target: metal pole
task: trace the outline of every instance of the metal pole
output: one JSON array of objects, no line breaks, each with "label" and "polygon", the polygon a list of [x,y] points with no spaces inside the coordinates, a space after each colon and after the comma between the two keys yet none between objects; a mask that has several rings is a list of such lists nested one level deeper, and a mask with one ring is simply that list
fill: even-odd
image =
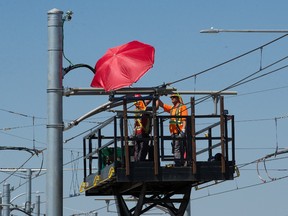
[{"label": "metal pole", "polygon": [[5,182],[3,188],[3,216],[10,216],[10,184],[9,184]]},{"label": "metal pole", "polygon": [[62,18],[63,12],[57,9],[48,10],[48,77],[47,100],[48,123],[47,124],[47,144],[48,149],[47,164],[46,193],[46,215],[61,216],[63,215],[63,147],[63,107],[62,95],[63,91],[62,86],[62,65],[63,43],[63,22]]},{"label": "metal pole", "polygon": [[216,116],[218,111],[217,107],[219,99],[219,95],[213,95],[214,109],[214,113]]},{"label": "metal pole", "polygon": [[36,195],[35,208],[35,214],[36,216],[40,216],[40,195],[38,194]]},{"label": "metal pole", "polygon": [[3,205],[2,200],[2,193],[0,193],[0,216],[2,216],[2,208],[3,210],[2,203]]},{"label": "metal pole", "polygon": [[26,198],[25,209],[26,213],[31,213],[31,192],[32,194],[31,185],[32,183],[31,179],[32,181],[31,176],[31,169],[27,169],[27,180],[28,178],[27,182],[26,193]]}]

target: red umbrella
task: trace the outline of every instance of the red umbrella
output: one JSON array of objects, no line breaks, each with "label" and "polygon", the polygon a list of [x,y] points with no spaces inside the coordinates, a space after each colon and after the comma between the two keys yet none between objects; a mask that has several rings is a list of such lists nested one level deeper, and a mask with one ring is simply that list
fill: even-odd
[{"label": "red umbrella", "polygon": [[147,44],[142,43],[138,41],[134,41],[112,48],[108,49],[104,56],[100,58],[97,62],[95,66],[95,75],[91,83],[91,87],[101,87],[105,89],[105,91],[115,90],[120,88],[129,86],[137,81],[153,66],[155,49],[151,46]]}]

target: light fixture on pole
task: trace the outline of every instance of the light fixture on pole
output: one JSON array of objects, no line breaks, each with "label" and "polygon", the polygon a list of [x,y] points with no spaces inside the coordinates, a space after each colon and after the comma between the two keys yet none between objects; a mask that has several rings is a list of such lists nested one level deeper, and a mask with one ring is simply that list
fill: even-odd
[{"label": "light fixture on pole", "polygon": [[254,29],[215,29],[212,27],[209,29],[205,29],[200,31],[200,33],[219,33],[223,32],[236,33],[288,33],[288,30],[277,30],[261,29],[258,30]]}]

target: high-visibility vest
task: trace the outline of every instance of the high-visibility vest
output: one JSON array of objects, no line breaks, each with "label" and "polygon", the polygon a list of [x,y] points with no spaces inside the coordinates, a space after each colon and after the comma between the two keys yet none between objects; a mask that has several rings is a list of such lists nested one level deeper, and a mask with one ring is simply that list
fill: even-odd
[{"label": "high-visibility vest", "polygon": [[[169,124],[182,125],[182,121],[181,118],[171,118],[169,122]],[[181,116],[180,113],[181,108],[182,104],[180,104],[176,109],[174,115],[173,112],[174,109],[171,109],[170,111],[170,115],[173,116]]]},{"label": "high-visibility vest", "polygon": [[182,132],[183,126],[183,122],[182,118],[180,118],[181,114],[182,116],[181,110],[183,109],[181,109],[183,105],[181,104],[176,108],[173,107],[170,111],[170,115],[173,116],[177,116],[177,117],[179,116],[179,118],[172,117],[169,122],[169,128],[171,133],[176,134],[180,133],[181,130]]},{"label": "high-visibility vest", "polygon": [[150,133],[150,120],[147,116],[147,118],[142,117],[141,119],[136,119],[135,125],[136,123],[135,129],[135,133],[137,134],[141,134],[146,133],[146,134]]},{"label": "high-visibility vest", "polygon": [[[138,134],[142,134],[144,133],[149,134],[151,129],[151,122],[149,118],[149,116],[144,115],[143,117],[143,114],[135,114],[136,119],[135,120],[135,125],[134,130],[135,128],[135,132],[136,136]],[[138,110],[140,109],[135,109]]]}]

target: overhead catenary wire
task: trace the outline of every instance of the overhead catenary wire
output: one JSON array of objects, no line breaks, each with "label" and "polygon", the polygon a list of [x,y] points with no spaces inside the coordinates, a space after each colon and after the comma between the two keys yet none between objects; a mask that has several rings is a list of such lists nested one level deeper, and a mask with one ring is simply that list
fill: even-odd
[{"label": "overhead catenary wire", "polygon": [[[5,132],[0,130],[0,133],[3,134],[14,137],[24,140],[28,141],[32,141],[33,143],[33,139],[28,138],[24,137],[9,133]],[[47,143],[46,142],[38,141],[40,140],[35,140],[36,143],[47,145]]]},{"label": "overhead catenary wire", "polygon": [[65,144],[74,139],[82,135],[88,133],[86,132],[91,132],[96,128],[105,123],[105,121],[101,122],[96,124],[98,125],[92,127],[92,128],[86,130],[80,133],[65,140],[62,142]]},{"label": "overhead catenary wire", "polygon": [[[242,169],[244,167],[248,166],[252,164],[255,164],[261,159],[263,158],[259,158],[257,159],[256,159],[250,162],[239,164],[236,166],[240,169]],[[273,161],[287,159],[288,157],[288,156],[283,156],[285,157],[270,158],[265,161]],[[273,155],[274,157],[274,152]],[[286,152],[286,149],[285,150]]]},{"label": "overhead catenary wire", "polygon": [[234,85],[230,87],[229,86],[229,90],[231,88],[233,88],[237,86],[242,85],[248,82],[250,82],[256,79],[261,78],[263,77],[279,71],[287,68],[288,66],[288,65],[283,66],[281,67],[268,72],[260,75],[256,77],[250,79]]},{"label": "overhead catenary wire", "polygon": [[199,72],[183,78],[170,82],[169,82],[165,85],[172,85],[179,82],[192,78],[196,76],[198,76],[207,72],[214,69],[229,63],[233,61],[243,57],[256,51],[260,50],[269,45],[287,36],[288,34],[285,34],[267,43],[249,51],[237,56],[230,59],[221,63],[204,70],[203,70]]},{"label": "overhead catenary wire", "polygon": [[18,112],[16,112],[14,111],[1,108],[0,107],[0,111],[6,112],[12,114],[24,117],[34,119],[32,118],[39,119],[45,119],[47,118],[40,117],[36,117],[31,115],[25,114]]},{"label": "overhead catenary wire", "polygon": [[[288,86],[286,85],[284,86],[278,87],[266,89],[255,91],[253,92],[249,92],[245,93],[237,94],[237,97],[245,96],[248,95],[262,93],[270,91],[280,90],[281,89],[288,88]],[[230,96],[226,97],[229,98],[229,99],[234,97],[235,99],[235,96]]]},{"label": "overhead catenary wire", "polygon": [[[280,59],[273,62],[264,67],[262,67],[262,62],[260,69],[245,77],[222,89],[217,92],[219,94],[222,92],[238,86],[242,85],[260,78],[266,76],[284,69],[288,67],[288,65],[283,66],[281,67],[265,73],[253,78],[251,78],[253,76],[259,73],[260,72],[265,70],[287,59],[288,59],[288,56],[285,56]],[[195,105],[199,104],[203,102],[212,97],[214,96],[212,95],[206,95],[195,100]],[[186,105],[190,104],[189,102],[187,103],[184,104]],[[189,107],[188,105],[187,110]],[[183,81],[185,80],[180,80]],[[250,77],[251,79],[249,79]],[[169,85],[168,83],[167,85]]]},{"label": "overhead catenary wire", "polygon": [[[209,197],[223,194],[231,192],[238,190],[245,189],[262,185],[267,183],[271,183],[284,179],[288,178],[288,175],[287,175],[280,177],[272,177],[268,174],[268,170],[265,166],[264,169],[267,174],[269,178],[269,180],[267,180],[263,179],[260,175],[260,178],[261,182],[240,187],[239,188],[238,183],[236,188],[213,193],[208,192],[208,195],[206,195],[199,197],[192,198],[191,200],[197,200]],[[269,162],[277,160],[287,159],[288,157],[288,156],[286,156],[278,158],[272,158],[270,157],[274,156],[274,152],[273,154],[269,154],[263,157],[244,164],[238,164],[237,166],[239,170],[246,166],[251,165],[256,163],[257,165],[256,169],[258,176],[259,174],[259,170],[258,165],[259,161],[264,160],[265,158],[266,162]],[[288,153],[288,149],[283,149],[280,154],[284,154]],[[276,169],[276,171],[287,171],[287,169]],[[214,185],[209,185],[212,186]]]},{"label": "overhead catenary wire", "polygon": [[3,180],[0,182],[0,184],[1,184],[7,181],[10,177],[14,175],[14,173],[18,172],[16,171],[22,168],[34,155],[32,155],[21,165],[13,172],[7,177]]},{"label": "overhead catenary wire", "polygon": [[[288,65],[279,68],[274,70],[258,76],[259,77],[252,78],[248,80],[247,79],[266,69],[279,63],[288,58],[288,56],[286,56],[264,67],[262,65],[262,56],[263,48],[287,36],[288,34],[286,34],[273,40],[261,46],[251,50],[245,53],[214,66],[200,72],[181,79],[171,82],[170,82],[165,85],[170,85],[189,79],[193,77],[196,79],[196,76],[201,75],[199,74],[205,73],[213,69],[217,68],[221,66],[229,63],[240,58],[256,51],[259,50],[261,51],[260,62],[260,69],[255,72],[247,76],[223,89],[219,91],[219,94],[224,91],[235,87],[252,81],[275,72],[279,71],[288,67]],[[202,97],[195,100],[195,105],[199,104],[203,102],[212,97],[212,95],[208,95]]]},{"label": "overhead catenary wire", "polygon": [[64,40],[64,34],[65,36],[64,31],[64,27],[65,21],[69,21],[65,19],[63,19],[62,32],[62,43],[63,49],[62,54],[64,58],[69,64],[71,67],[73,64],[66,56],[65,54],[64,43],[65,45]]},{"label": "overhead catenary wire", "polygon": [[263,162],[265,171],[267,175],[270,180],[275,180],[275,178],[272,178],[269,174],[267,170],[266,163],[267,159],[273,157],[273,156],[276,157],[278,155],[284,154],[288,153],[288,148],[284,149],[283,149],[279,151],[275,152],[271,154],[269,154],[257,160],[257,171],[258,177],[259,177],[261,181],[266,182],[266,180],[262,178],[262,176],[260,174],[258,164],[261,162]]},{"label": "overhead catenary wire", "polygon": [[0,183],[1,184],[6,181],[12,176],[28,162],[33,156],[37,155],[37,156],[41,153],[42,153],[42,157],[41,168],[38,173],[37,175],[39,175],[41,170],[43,166],[44,157],[43,150],[34,149],[30,149],[25,147],[16,147],[4,146],[0,146],[0,150],[10,150],[25,151],[31,154],[31,155],[26,161],[7,177],[3,180]]},{"label": "overhead catenary wire", "polygon": [[236,191],[239,190],[241,190],[254,187],[259,186],[270,183],[274,183],[274,182],[282,180],[288,178],[288,175],[282,177],[280,177],[274,180],[266,181],[267,182],[262,182],[262,181],[258,183],[248,185],[240,187],[237,186],[237,188],[227,190],[219,192],[214,193],[210,193],[207,195],[199,197],[191,198],[191,201],[199,200],[200,199],[207,198],[209,197],[223,194]]},{"label": "overhead catenary wire", "polygon": [[[263,77],[279,71],[284,69],[288,67],[288,65],[286,65],[268,72],[260,75],[256,77],[249,79],[247,79],[251,77],[254,75],[259,73],[259,72],[268,68],[283,60],[288,58],[288,56],[287,56],[283,58],[282,59],[275,62],[269,65],[264,68],[253,73],[230,85],[227,87],[226,87],[218,92],[219,94],[224,91],[228,90],[247,83]],[[206,95],[208,96],[203,96],[203,97],[196,100],[197,101],[196,104],[202,103],[203,102],[208,99],[212,97],[211,95]]]},{"label": "overhead catenary wire", "polygon": [[[71,182],[70,187],[70,196],[80,195],[79,194],[79,184],[77,171],[78,171],[79,160],[74,161],[74,154],[71,150],[71,161],[73,161],[75,162],[71,164],[72,174]],[[79,157],[79,151],[77,156]]]},{"label": "overhead catenary wire", "polygon": [[1,131],[8,131],[13,130],[26,128],[35,127],[46,126],[46,124],[36,124],[32,125],[24,125],[20,126],[8,127],[0,128]]},{"label": "overhead catenary wire", "polygon": [[[222,92],[230,89],[247,83],[260,78],[266,76],[284,69],[288,67],[288,65],[286,65],[268,72],[260,75],[256,77],[252,78],[248,80],[247,79],[251,77],[256,74],[257,74],[261,71],[266,69],[288,58],[288,56],[286,56],[278,60],[255,72],[247,76],[223,89],[218,91],[216,94],[220,94]],[[206,95],[195,100],[195,105],[199,104],[203,102],[212,97],[214,96],[212,95]],[[190,102],[186,103],[184,104],[186,105],[190,104],[188,103]],[[187,110],[189,107],[188,105]]]}]

